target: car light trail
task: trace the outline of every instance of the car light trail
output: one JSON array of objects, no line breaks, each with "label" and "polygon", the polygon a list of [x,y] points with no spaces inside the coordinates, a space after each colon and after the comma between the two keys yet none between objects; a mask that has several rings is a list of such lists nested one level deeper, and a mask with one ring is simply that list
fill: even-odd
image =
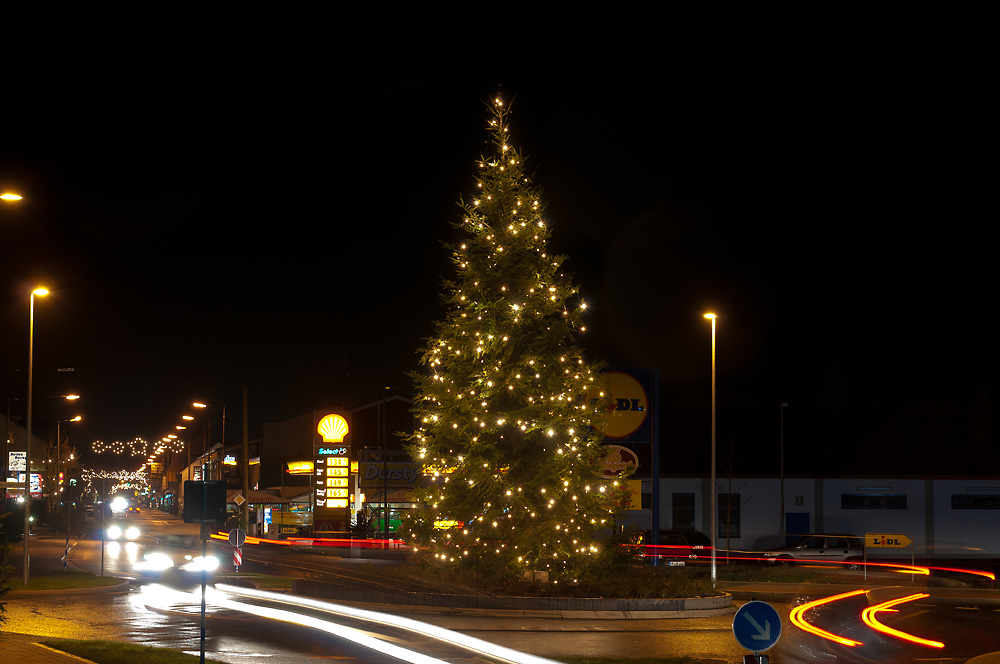
[{"label": "car light trail", "polygon": [[801,629],[807,632],[842,645],[853,647],[864,643],[835,635],[811,624],[804,619],[805,612],[825,604],[866,593],[867,589],[860,589],[813,601],[796,607],[790,612],[789,617],[792,623]]},{"label": "car light trail", "polygon": [[287,595],[221,584],[216,584],[218,590],[232,594],[259,598],[292,605],[320,610],[335,614],[392,626],[437,639],[482,654],[516,664],[559,664],[552,660],[528,654],[430,624],[389,614],[372,611],[301,597]]},{"label": "car light trail", "polygon": [[[318,629],[412,664],[448,664],[443,660],[428,656],[378,639],[353,628],[280,609],[272,609],[252,605],[227,599],[218,592],[207,592],[206,601],[228,608],[272,619]],[[171,600],[175,602],[196,603],[200,602],[199,594],[171,590],[156,584],[148,591],[152,597],[160,601]],[[142,589],[145,594],[149,586],[143,586]]]},{"label": "car light trail", "polygon": [[917,644],[935,648],[943,648],[945,644],[941,642],[922,638],[890,627],[878,621],[876,617],[876,613],[889,611],[894,612],[899,611],[893,607],[908,602],[929,597],[928,593],[917,593],[909,596],[893,599],[864,609],[862,613],[862,620],[871,628],[888,635]]},{"label": "car light trail", "polygon": [[974,575],[982,576],[991,580],[996,581],[996,575],[992,572],[981,570],[977,570],[957,568],[931,567],[931,569],[942,571],[953,572]]},{"label": "car light trail", "polygon": [[[265,544],[283,546],[308,546],[317,547],[322,546],[344,548],[379,549],[398,549],[405,548],[403,541],[396,539],[359,539],[337,538],[291,538],[280,540],[247,536],[244,543],[254,545]],[[211,539],[223,541],[227,541],[229,536],[226,532],[219,531],[210,535]]]}]

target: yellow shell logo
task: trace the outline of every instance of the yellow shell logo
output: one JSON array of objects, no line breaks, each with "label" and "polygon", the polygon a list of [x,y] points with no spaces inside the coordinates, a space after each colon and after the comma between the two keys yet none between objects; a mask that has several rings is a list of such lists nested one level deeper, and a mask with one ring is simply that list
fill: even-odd
[{"label": "yellow shell logo", "polygon": [[341,416],[337,414],[330,414],[325,416],[320,420],[317,430],[322,437],[324,443],[338,443],[343,441],[349,430],[347,421]]}]

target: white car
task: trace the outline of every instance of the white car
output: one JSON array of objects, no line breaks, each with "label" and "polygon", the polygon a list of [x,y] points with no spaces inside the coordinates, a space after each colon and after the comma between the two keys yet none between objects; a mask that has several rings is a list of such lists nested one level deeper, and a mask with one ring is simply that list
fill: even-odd
[{"label": "white car", "polygon": [[845,563],[849,569],[857,569],[864,558],[864,540],[858,536],[845,534],[811,534],[802,537],[787,546],[764,552],[764,557],[774,564],[793,564],[798,561],[839,563]]}]

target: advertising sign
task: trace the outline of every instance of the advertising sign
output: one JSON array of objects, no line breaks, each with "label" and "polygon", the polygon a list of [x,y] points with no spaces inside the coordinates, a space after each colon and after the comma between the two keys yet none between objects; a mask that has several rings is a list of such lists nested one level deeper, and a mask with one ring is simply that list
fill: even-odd
[{"label": "advertising sign", "polygon": [[605,437],[620,441],[649,443],[652,439],[652,417],[657,415],[651,412],[651,405],[649,396],[653,391],[654,370],[646,369],[619,369],[606,372],[611,400],[604,418],[605,425],[602,431]]},{"label": "advertising sign", "polygon": [[905,548],[912,544],[912,540],[905,534],[870,533],[866,533],[865,538],[865,546],[879,548]]},{"label": "advertising sign", "polygon": [[26,451],[8,451],[8,464],[10,472],[25,472],[26,455]]},{"label": "advertising sign", "polygon": [[343,441],[350,431],[346,419],[337,414],[329,414],[319,420],[316,430],[322,439],[322,444],[314,448],[315,453],[313,465],[315,513],[314,518],[314,529],[320,531],[346,531],[350,521],[349,511],[350,463],[350,446]]},{"label": "advertising sign", "polygon": [[359,467],[360,487],[365,488],[381,488],[385,486],[392,488],[409,488],[418,486],[418,482],[422,475],[422,468],[420,463],[388,462],[384,463],[384,472],[382,462],[360,462]]},{"label": "advertising sign", "polygon": [[639,460],[637,455],[632,451],[627,448],[617,445],[604,445],[602,448],[602,455],[603,463],[601,476],[607,479],[617,478],[623,472],[625,477],[635,472],[639,465]]},{"label": "advertising sign", "polygon": [[[40,474],[36,473],[31,474],[30,492],[32,496],[37,497],[42,495],[42,480]],[[23,487],[25,479],[25,474],[22,472],[18,474],[17,479],[19,486]]]}]

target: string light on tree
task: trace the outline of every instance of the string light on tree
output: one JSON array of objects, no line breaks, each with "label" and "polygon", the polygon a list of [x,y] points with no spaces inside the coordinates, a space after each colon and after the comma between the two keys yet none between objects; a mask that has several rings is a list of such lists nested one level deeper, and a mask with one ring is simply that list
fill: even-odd
[{"label": "string light on tree", "polygon": [[[420,359],[426,371],[415,375],[419,427],[410,440],[410,453],[422,462],[433,483],[418,496],[423,506],[406,524],[409,539],[432,549],[439,561],[457,561],[487,575],[516,577],[533,570],[550,571],[550,578],[573,579],[604,554],[614,555],[615,549],[598,545],[600,537],[610,532],[625,489],[621,482],[598,479],[601,436],[596,433],[605,402],[599,365],[586,360],[576,338],[584,332],[582,302],[575,287],[561,270],[564,257],[547,254],[550,231],[540,193],[525,173],[521,153],[511,142],[507,107],[497,98],[491,105],[489,129],[492,152],[478,161],[475,198],[458,202],[463,212],[456,226],[466,237],[452,249],[456,278],[445,284],[448,310]],[[441,526],[459,524],[465,527],[443,530]]]}]

